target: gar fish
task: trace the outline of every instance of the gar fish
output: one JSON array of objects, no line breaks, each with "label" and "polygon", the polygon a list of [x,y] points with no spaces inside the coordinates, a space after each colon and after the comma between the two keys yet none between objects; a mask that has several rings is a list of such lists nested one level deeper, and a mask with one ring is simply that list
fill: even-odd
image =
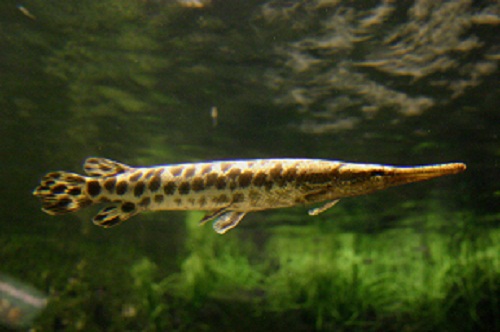
[{"label": "gar fish", "polygon": [[409,167],[400,167],[372,164],[362,164],[313,159],[263,159],[193,163],[148,167],[133,167],[108,159],[91,157],[85,160],[84,170],[88,176],[60,171],[46,174],[33,194],[41,199],[44,213],[55,215],[73,212],[90,205],[100,203],[109,203],[93,219],[94,224],[106,227],[112,227],[143,211],[168,210],[204,210],[208,212],[200,223],[215,220],[213,227],[216,232],[222,234],[238,225],[244,216],[249,212],[307,204],[322,203],[319,207],[309,210],[309,215],[317,215],[332,207],[342,198],[362,195],[394,186],[431,179],[445,175],[460,173],[467,168],[464,163],[454,163]]}]

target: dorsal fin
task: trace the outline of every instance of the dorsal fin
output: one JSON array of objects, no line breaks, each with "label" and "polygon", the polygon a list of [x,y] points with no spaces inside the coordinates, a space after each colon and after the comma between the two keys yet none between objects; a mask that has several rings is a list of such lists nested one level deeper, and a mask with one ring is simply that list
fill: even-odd
[{"label": "dorsal fin", "polygon": [[90,176],[98,177],[102,177],[111,176],[123,173],[132,169],[130,166],[111,160],[104,158],[90,157],[85,160],[84,167],[84,171]]}]

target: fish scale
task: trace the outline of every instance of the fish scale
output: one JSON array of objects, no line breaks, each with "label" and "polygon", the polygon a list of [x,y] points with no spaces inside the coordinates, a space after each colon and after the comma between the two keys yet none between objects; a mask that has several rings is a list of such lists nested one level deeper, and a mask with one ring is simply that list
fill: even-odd
[{"label": "fish scale", "polygon": [[[293,194],[300,191],[287,190],[289,186],[294,186],[296,180],[302,178],[295,176],[297,170],[309,168],[300,165],[308,161],[282,160],[273,160],[252,163],[250,167],[248,162],[232,162],[190,164],[149,168],[138,168],[128,173],[116,175],[113,179],[100,179],[96,180],[100,187],[106,187],[106,181],[113,181],[127,183],[127,190],[122,194],[104,190],[95,195],[88,192],[95,202],[99,202],[103,197],[105,201],[116,201],[121,200],[139,204],[144,198],[153,197],[149,206],[148,210],[161,210],[216,209],[230,202],[234,208],[239,208],[243,210],[259,210],[292,205],[298,197]],[[155,173],[161,173],[159,177],[151,176]],[[295,175],[290,177],[286,177],[288,173]],[[155,198],[161,195],[163,199]]]},{"label": "fish scale", "polygon": [[141,212],[163,210],[204,210],[209,211],[200,223],[215,220],[213,229],[222,234],[236,226],[248,212],[324,202],[323,205],[309,211],[309,215],[316,215],[334,206],[340,198],[362,195],[394,186],[415,182],[464,171],[466,166],[460,163],[407,167],[400,167],[371,164],[361,164],[315,159],[269,159],[222,161],[135,168],[104,158],[88,158],[83,165],[88,176],[65,172],[51,172],[46,175],[33,193],[42,200],[42,210],[52,215],[74,212],[85,206],[101,203],[109,204],[92,219],[95,224],[105,227],[112,227]]}]

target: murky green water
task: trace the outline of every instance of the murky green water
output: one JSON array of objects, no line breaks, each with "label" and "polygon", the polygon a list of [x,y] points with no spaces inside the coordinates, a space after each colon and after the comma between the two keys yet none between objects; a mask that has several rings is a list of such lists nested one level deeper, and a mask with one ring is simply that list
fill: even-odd
[{"label": "murky green water", "polygon": [[[0,5],[0,131],[1,135],[0,274],[10,276],[2,281],[25,295],[0,288],[0,321],[5,328],[31,327],[38,331],[64,330],[231,331],[402,331],[491,331],[500,329],[500,231],[498,157],[500,27],[500,5],[491,1],[403,1],[177,1],[93,0],[74,2],[51,0],[4,1]],[[52,217],[43,213],[31,193],[44,173],[55,170],[81,171],[81,162],[88,156],[102,156],[137,166],[223,159],[301,157],[402,165],[424,164],[460,161],[468,165],[466,173],[356,198],[345,199],[321,216],[309,217],[304,207],[249,214],[236,229],[222,236],[214,233],[210,225],[197,226],[203,212],[161,212],[142,214],[114,229],[96,228],[90,220],[97,210],[92,208],[71,215]],[[36,320],[30,315],[39,310]]]}]

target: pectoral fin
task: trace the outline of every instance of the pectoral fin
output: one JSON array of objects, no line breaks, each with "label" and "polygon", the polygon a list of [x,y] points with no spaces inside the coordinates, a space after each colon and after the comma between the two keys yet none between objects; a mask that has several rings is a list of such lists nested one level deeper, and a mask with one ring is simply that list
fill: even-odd
[{"label": "pectoral fin", "polygon": [[241,220],[246,214],[246,212],[242,212],[230,211],[220,215],[216,220],[213,225],[214,230],[218,233],[220,234],[224,234],[225,233],[229,230],[237,226],[238,224]]},{"label": "pectoral fin", "polygon": [[210,211],[199,221],[199,225],[202,225],[209,221],[210,221],[219,217],[226,212],[226,208],[222,208],[214,211]]},{"label": "pectoral fin", "polygon": [[324,205],[323,205],[319,207],[311,209],[308,212],[308,214],[312,216],[315,216],[329,209],[335,205],[339,202],[339,200],[336,200],[325,203]]}]

